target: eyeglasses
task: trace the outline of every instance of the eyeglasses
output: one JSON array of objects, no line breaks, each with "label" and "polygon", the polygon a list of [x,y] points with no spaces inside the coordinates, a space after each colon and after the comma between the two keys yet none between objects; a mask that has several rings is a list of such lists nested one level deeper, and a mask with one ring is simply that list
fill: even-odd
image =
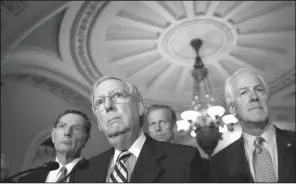
[{"label": "eyeglasses", "polygon": [[109,97],[109,98],[113,104],[117,104],[126,103],[126,97],[131,96],[133,96],[132,95],[124,90],[125,91],[117,90],[112,92],[111,93],[109,96],[102,96],[98,97],[98,98],[95,102],[93,106],[93,109],[96,111],[101,111],[105,110],[105,106],[106,98]]}]

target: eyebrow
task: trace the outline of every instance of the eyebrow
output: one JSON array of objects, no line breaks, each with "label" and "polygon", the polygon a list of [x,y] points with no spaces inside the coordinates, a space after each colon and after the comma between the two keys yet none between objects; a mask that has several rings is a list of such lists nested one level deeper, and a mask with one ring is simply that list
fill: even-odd
[{"label": "eyebrow", "polygon": [[261,84],[257,84],[259,85],[251,86],[246,86],[238,89],[238,91],[250,88],[250,87],[254,88],[263,87],[263,88],[265,87]]}]

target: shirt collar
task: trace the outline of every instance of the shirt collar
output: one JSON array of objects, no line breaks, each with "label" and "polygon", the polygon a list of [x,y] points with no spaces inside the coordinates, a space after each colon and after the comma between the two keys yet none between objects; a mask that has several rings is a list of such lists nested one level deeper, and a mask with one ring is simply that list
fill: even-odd
[{"label": "shirt collar", "polygon": [[59,167],[58,170],[60,170],[63,166],[66,167],[67,171],[68,174],[73,168],[82,158],[82,157],[77,158],[73,160],[69,163],[66,165],[62,165],[59,161],[57,157],[56,156],[56,160],[55,161],[59,163]]},{"label": "shirt collar", "polygon": [[[143,146],[146,139],[146,138],[145,134],[141,131],[141,133],[139,137],[137,139],[128,150],[131,153],[138,158],[141,150]],[[122,151],[115,149],[113,163],[115,164],[117,159],[119,155]]]},{"label": "shirt collar", "polygon": [[[273,124],[271,124],[260,136],[264,139],[267,144],[272,146],[276,146],[276,141],[274,141],[275,137],[275,128]],[[246,145],[248,145],[246,146],[250,148],[254,145],[254,141],[256,137],[256,136],[251,135],[243,131],[242,134],[243,137]]]}]

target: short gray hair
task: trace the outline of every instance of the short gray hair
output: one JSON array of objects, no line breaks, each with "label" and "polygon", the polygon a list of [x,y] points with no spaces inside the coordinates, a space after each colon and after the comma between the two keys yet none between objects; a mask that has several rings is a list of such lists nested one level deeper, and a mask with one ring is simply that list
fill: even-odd
[{"label": "short gray hair", "polygon": [[267,94],[269,93],[269,89],[265,81],[262,77],[257,74],[254,73],[254,72],[247,68],[241,68],[239,69],[229,77],[227,79],[225,83],[225,100],[228,108],[229,108],[231,104],[232,104],[234,100],[234,96],[232,82],[235,77],[242,73],[250,73],[256,76],[260,80],[263,85],[265,89]]}]

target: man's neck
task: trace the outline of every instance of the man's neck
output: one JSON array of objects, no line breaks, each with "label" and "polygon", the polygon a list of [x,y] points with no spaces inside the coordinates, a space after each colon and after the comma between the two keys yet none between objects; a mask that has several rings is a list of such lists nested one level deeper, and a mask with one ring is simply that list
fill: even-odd
[{"label": "man's neck", "polygon": [[243,123],[241,124],[242,126],[243,131],[251,135],[255,136],[259,136],[268,129],[268,128],[271,124],[271,121],[268,120],[267,122],[257,123]]},{"label": "man's neck", "polygon": [[[111,141],[113,142],[109,144],[113,145],[111,146],[118,150],[128,150],[134,143],[139,137],[141,135],[142,131],[142,129],[140,129],[138,133],[133,135],[131,134],[120,135]],[[121,136],[123,137],[118,137]],[[116,139],[118,140],[115,140]]]},{"label": "man's neck", "polygon": [[79,156],[75,156],[69,155],[63,153],[59,153],[58,155],[57,153],[57,158],[58,160],[62,165],[66,165],[74,160],[74,159],[79,158]]}]

